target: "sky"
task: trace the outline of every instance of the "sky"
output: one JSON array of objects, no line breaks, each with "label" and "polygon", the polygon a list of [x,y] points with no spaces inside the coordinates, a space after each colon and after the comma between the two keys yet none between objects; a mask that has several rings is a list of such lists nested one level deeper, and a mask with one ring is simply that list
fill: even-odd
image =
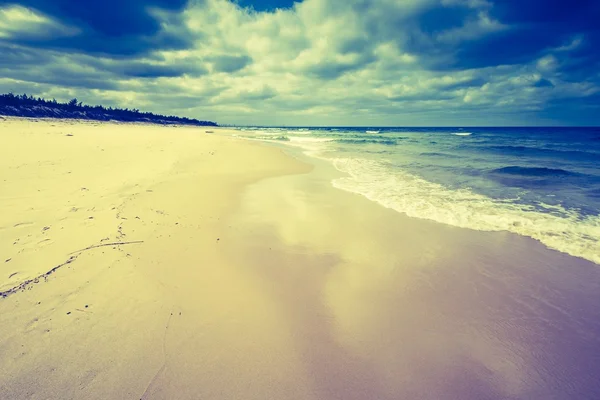
[{"label": "sky", "polygon": [[64,101],[75,98],[88,104],[103,104],[216,121],[221,124],[255,125],[416,126],[556,125],[600,125],[600,0],[347,0],[103,0],[0,0],[0,92],[26,93]]}]

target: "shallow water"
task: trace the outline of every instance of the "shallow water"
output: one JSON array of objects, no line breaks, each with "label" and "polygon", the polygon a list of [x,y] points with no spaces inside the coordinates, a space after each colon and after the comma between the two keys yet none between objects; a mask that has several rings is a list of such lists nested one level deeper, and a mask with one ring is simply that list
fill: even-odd
[{"label": "shallow water", "polygon": [[436,128],[306,128],[302,130],[286,128],[258,128],[252,131],[240,131],[239,136],[302,148],[308,155],[326,160],[346,175],[331,181],[335,187],[362,195],[387,207],[410,216],[482,231],[509,231],[538,240],[549,247],[574,256],[600,263],[600,128]]}]

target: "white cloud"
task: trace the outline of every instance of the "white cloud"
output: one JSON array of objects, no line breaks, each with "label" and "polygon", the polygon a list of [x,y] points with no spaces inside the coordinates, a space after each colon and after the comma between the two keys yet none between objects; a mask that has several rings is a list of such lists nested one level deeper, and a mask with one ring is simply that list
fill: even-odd
[{"label": "white cloud", "polygon": [[34,10],[17,5],[10,5],[0,9],[0,39],[23,38],[43,38],[48,39],[52,38],[77,35],[79,31],[74,28],[66,26]]},{"label": "white cloud", "polygon": [[556,47],[556,51],[570,51],[578,49],[583,43],[585,38],[581,35],[576,35],[571,41],[570,43],[564,45],[557,48]]},{"label": "white cloud", "polygon": [[461,27],[447,30],[442,32],[436,36],[436,39],[443,43],[458,43],[465,40],[472,40],[491,33],[495,33],[509,28],[509,27],[492,18],[486,13],[486,12],[480,11],[475,19],[469,20]]},{"label": "white cloud", "polygon": [[[37,93],[56,96],[74,95],[89,102],[102,101],[131,105],[157,112],[174,113],[226,123],[284,124],[305,124],[309,115],[311,124],[359,125],[369,118],[379,118],[377,123],[395,125],[423,123],[423,115],[440,120],[451,114],[463,118],[473,118],[473,108],[500,115],[517,113],[527,108],[535,109],[548,99],[550,85],[535,85],[543,79],[552,79],[554,94],[572,95],[578,89],[590,94],[594,87],[576,88],[556,75],[557,58],[549,55],[524,65],[454,70],[450,67],[454,57],[453,46],[510,28],[489,16],[489,2],[481,0],[346,0],[306,0],[295,4],[293,8],[265,13],[242,8],[226,0],[194,1],[177,19],[157,9],[154,13],[166,31],[190,34],[193,45],[184,50],[157,51],[134,62],[73,54],[48,53],[48,68],[53,74],[37,86]],[[14,6],[0,11],[0,37],[44,30],[65,34],[73,32],[56,21],[23,7]],[[461,25],[432,34],[420,30],[417,22],[419,14],[436,4],[446,6],[465,6],[473,12]],[[0,67],[0,73],[12,80],[0,82],[0,89],[10,89],[35,80],[36,73],[20,74]],[[78,89],[52,90],[50,81],[55,75],[57,82],[69,72],[84,79],[76,82]],[[93,85],[99,80],[116,85],[99,90]],[[149,71],[147,77],[127,73],[143,67]],[[414,51],[416,41],[432,51]],[[567,48],[576,48],[580,43],[576,37]],[[441,65],[447,68],[431,68],[432,60]]]},{"label": "white cloud", "polygon": [[555,56],[553,55],[547,55],[537,60],[536,65],[539,71],[544,72],[551,72],[556,70],[558,66],[558,62]]}]

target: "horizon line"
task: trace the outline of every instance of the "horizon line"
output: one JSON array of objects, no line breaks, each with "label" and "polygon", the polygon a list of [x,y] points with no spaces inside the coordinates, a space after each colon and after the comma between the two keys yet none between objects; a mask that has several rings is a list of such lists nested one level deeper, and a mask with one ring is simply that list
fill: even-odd
[{"label": "horizon line", "polygon": [[600,125],[471,125],[440,125],[436,126],[420,125],[387,125],[383,126],[373,125],[249,125],[227,124],[219,124],[219,127],[233,127],[266,128],[476,128],[556,128],[595,128],[600,129]]}]

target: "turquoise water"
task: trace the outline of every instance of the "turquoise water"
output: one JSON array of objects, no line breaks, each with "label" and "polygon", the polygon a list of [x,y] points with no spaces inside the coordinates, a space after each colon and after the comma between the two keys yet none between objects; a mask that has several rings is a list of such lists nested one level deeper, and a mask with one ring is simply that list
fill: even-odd
[{"label": "turquoise water", "polygon": [[482,231],[509,231],[536,239],[553,249],[600,264],[600,128],[337,128],[239,128],[237,136],[258,140],[272,141],[301,149],[309,156],[327,160],[344,175],[332,181],[332,185],[340,189],[360,194],[384,206],[413,217],[427,219],[450,225]]}]

